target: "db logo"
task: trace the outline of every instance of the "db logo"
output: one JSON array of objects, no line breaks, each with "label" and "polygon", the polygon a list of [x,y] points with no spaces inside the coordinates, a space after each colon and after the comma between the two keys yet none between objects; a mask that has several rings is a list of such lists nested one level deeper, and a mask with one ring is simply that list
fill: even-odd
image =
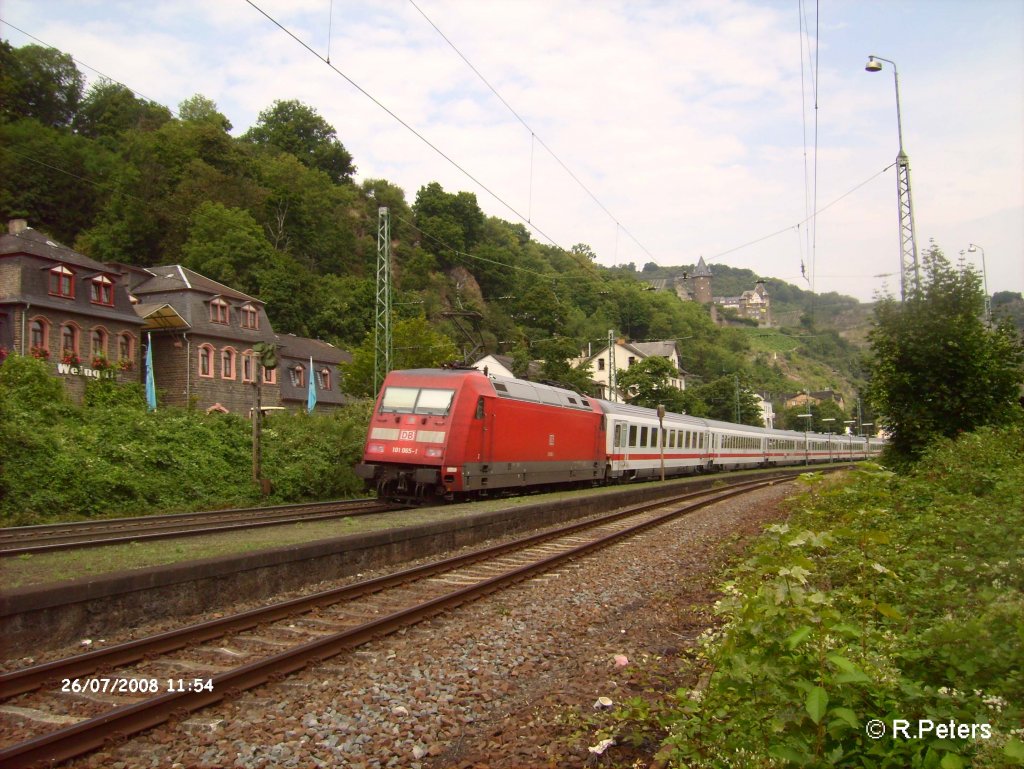
[{"label": "db logo", "polygon": [[399,440],[406,441],[414,441],[416,437],[416,430],[402,430],[399,436]]}]

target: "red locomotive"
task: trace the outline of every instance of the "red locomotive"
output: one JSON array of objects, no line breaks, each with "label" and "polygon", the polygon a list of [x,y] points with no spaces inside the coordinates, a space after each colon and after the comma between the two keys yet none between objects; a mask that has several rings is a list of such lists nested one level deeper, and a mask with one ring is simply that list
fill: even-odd
[{"label": "red locomotive", "polygon": [[562,483],[591,483],[603,481],[605,470],[603,414],[595,402],[570,390],[520,380],[490,377],[476,369],[392,371],[385,380],[372,417],[363,462],[355,468],[358,475],[375,487],[381,497],[422,499],[433,497],[453,498],[469,494]]}]

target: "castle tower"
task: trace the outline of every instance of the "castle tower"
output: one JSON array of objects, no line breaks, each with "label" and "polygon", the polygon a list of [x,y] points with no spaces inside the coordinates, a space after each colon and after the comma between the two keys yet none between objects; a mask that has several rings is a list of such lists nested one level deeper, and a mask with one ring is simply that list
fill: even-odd
[{"label": "castle tower", "polygon": [[693,284],[692,292],[695,300],[701,304],[711,304],[713,296],[711,285],[712,274],[701,255],[697,265],[691,277]]}]

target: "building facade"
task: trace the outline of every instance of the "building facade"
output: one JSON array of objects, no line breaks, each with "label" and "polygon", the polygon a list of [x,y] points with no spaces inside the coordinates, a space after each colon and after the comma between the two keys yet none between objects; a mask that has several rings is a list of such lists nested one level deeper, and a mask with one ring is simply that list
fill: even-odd
[{"label": "building facade", "polygon": [[104,378],[124,382],[140,382],[141,338],[143,322],[134,310],[126,277],[117,268],[99,263],[51,239],[47,235],[29,227],[24,219],[9,221],[7,232],[0,236],[0,347],[8,354],[30,355],[45,361],[54,375],[62,379],[73,398],[82,399],[86,380]]},{"label": "building facade", "polygon": [[595,386],[598,397],[608,400],[619,401],[625,400],[624,394],[618,387],[612,388],[610,372],[614,364],[615,371],[626,370],[645,358],[656,356],[666,358],[672,365],[677,375],[671,378],[669,384],[680,390],[685,390],[685,382],[686,372],[681,369],[676,341],[630,342],[620,339],[594,354],[582,356],[572,363],[576,368],[589,365],[591,378]]},{"label": "building facade", "polygon": [[[324,342],[274,332],[262,301],[179,265],[144,268],[128,265],[99,263],[55,241],[28,226],[24,220],[13,220],[0,238],[0,358],[7,354],[32,355],[47,361],[55,376],[62,378],[72,399],[81,400],[88,378],[108,378],[123,382],[144,382],[143,364],[146,350],[151,344],[158,404],[249,415],[254,407],[258,381],[262,408],[306,408],[310,373],[317,385],[317,410],[328,410],[345,404],[339,365],[351,356]],[[276,348],[280,365],[276,370],[263,369],[253,348],[260,342]]]}]

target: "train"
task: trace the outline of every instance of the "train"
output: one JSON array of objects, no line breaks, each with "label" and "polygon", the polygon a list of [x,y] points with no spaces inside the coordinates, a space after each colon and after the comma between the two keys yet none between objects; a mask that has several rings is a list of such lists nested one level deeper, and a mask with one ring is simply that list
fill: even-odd
[{"label": "train", "polygon": [[716,471],[861,460],[878,455],[885,444],[882,439],[760,428],[671,413],[593,398],[554,385],[491,375],[473,368],[393,370],[384,380],[372,414],[362,460],[354,470],[379,497],[404,502],[450,501],[571,486],[592,486]]}]

